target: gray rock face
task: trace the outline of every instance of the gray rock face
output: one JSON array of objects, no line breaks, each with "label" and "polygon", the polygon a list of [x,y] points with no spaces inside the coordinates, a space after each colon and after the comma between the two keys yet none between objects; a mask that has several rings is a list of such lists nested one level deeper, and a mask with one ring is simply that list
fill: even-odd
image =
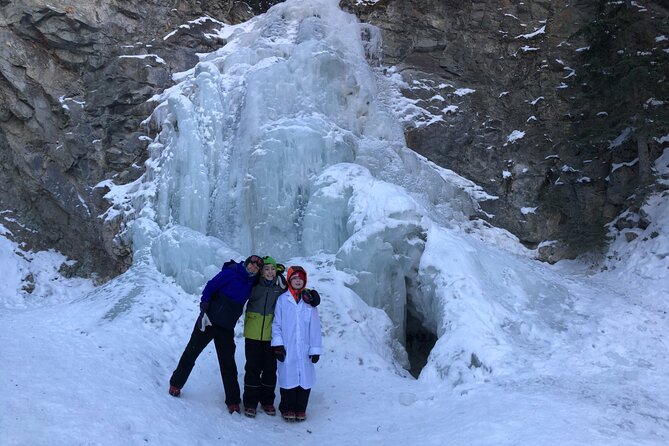
[{"label": "gray rock face", "polygon": [[[657,136],[668,134],[669,110],[666,78],[669,41],[657,38],[669,35],[668,12],[661,2],[611,2],[527,0],[523,1],[383,0],[374,3],[343,0],[341,5],[382,29],[384,36],[384,64],[398,66],[408,86],[403,93],[436,119],[433,124],[407,124],[406,134],[410,148],[480,184],[499,199],[484,204],[490,223],[509,229],[530,247],[546,240],[561,240],[542,249],[546,260],[555,261],[603,241],[603,225],[624,209],[638,207],[645,186],[652,183],[651,164],[664,147]],[[156,131],[141,124],[155,105],[146,100],[172,84],[172,75],[196,64],[196,53],[210,51],[222,44],[206,35],[223,21],[237,24],[266,9],[279,0],[220,1],[200,0],[128,2],[123,0],[83,1],[0,0],[0,143],[0,222],[30,249],[56,248],[78,262],[72,273],[96,273],[103,279],[122,272],[131,262],[131,251],[117,235],[124,222],[99,218],[107,209],[103,179],[125,184],[141,175],[148,137]],[[206,15],[212,19],[194,20]]]},{"label": "gray rock face", "polygon": [[[531,248],[546,240],[558,240],[548,248],[542,248],[545,260],[554,261],[591,249],[605,243],[605,224],[626,208],[637,208],[651,179],[649,164],[661,154],[664,146],[656,139],[669,133],[668,41],[659,36],[669,36],[668,12],[663,2],[607,2],[528,0],[520,2],[482,0],[469,2],[449,0],[390,0],[373,3],[345,0],[341,3],[366,21],[381,27],[384,38],[384,64],[398,66],[409,87],[402,92],[438,119],[428,126],[407,125],[408,146],[439,164],[469,178],[500,199],[483,204],[491,224],[509,229]],[[463,96],[464,88],[476,90]]]},{"label": "gray rock face", "polygon": [[[210,51],[221,44],[204,34],[221,27],[217,20],[237,23],[267,9],[273,3],[261,0],[253,2],[224,1],[132,2],[117,0],[91,2],[82,0],[42,2],[30,0],[0,2],[0,107],[0,208],[2,221],[30,249],[56,248],[78,262],[73,273],[88,274],[95,272],[103,279],[123,271],[131,263],[130,250],[116,237],[122,221],[103,222],[99,217],[109,206],[103,198],[108,189],[96,186],[106,178],[124,184],[140,175],[150,130],[141,124],[155,105],[146,100],[172,84],[172,74],[192,67],[197,61],[196,53]],[[218,18],[192,21],[205,15]]]}]

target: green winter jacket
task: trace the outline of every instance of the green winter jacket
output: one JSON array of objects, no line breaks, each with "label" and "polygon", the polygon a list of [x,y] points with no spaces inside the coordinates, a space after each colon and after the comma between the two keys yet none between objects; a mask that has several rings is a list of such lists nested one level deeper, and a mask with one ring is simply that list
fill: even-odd
[{"label": "green winter jacket", "polygon": [[285,292],[286,288],[285,280],[282,275],[278,275],[269,285],[263,278],[260,278],[259,283],[254,286],[252,290],[247,304],[244,322],[244,336],[249,339],[264,341],[271,341],[271,329],[276,302],[278,297]]}]

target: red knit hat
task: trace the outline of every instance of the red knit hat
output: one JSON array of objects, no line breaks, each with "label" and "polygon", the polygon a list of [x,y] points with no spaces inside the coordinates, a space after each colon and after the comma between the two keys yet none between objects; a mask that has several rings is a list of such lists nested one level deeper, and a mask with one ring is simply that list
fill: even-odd
[{"label": "red knit hat", "polygon": [[306,287],[307,279],[307,274],[305,270],[300,266],[292,266],[288,268],[287,276],[287,280],[290,287],[290,282],[291,278],[295,275],[297,275],[301,278],[304,283],[304,287]]}]

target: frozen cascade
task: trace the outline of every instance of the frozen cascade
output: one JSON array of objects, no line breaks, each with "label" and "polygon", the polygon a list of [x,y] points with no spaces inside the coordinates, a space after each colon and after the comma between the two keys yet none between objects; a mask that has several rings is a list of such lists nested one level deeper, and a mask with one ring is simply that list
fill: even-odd
[{"label": "frozen cascade", "polygon": [[[205,281],[230,257],[240,258],[251,253],[268,254],[284,259],[322,254],[335,256],[335,268],[350,275],[349,287],[370,305],[385,309],[395,328],[395,336],[403,342],[408,302],[425,327],[440,338],[423,375],[458,382],[483,372],[472,370],[471,356],[478,358],[475,369],[488,370],[480,364],[494,365],[505,351],[498,324],[476,320],[476,300],[501,308],[500,318],[512,326],[514,317],[506,314],[518,296],[498,285],[496,274],[508,274],[498,268],[494,251],[488,263],[479,265],[482,277],[464,276],[460,267],[447,272],[430,261],[430,256],[453,257],[460,263],[476,263],[484,243],[467,237],[464,231],[484,194],[471,183],[407,149],[402,126],[388,106],[393,91],[377,89],[382,76],[371,68],[367,58],[378,64],[381,33],[339,9],[337,0],[289,0],[248,22],[220,30],[228,44],[215,52],[201,56],[201,62],[180,77],[180,82],[155,99],[160,102],[152,117],[162,129],[151,145],[146,175],[125,191],[133,198],[134,220],[130,223],[136,262],[152,262],[159,271],[174,278],[187,292],[198,293]],[[466,324],[465,334],[476,330],[476,336],[457,335]],[[534,292],[520,288],[520,297]],[[502,295],[499,303],[489,298]],[[519,261],[518,268],[531,268]]]}]

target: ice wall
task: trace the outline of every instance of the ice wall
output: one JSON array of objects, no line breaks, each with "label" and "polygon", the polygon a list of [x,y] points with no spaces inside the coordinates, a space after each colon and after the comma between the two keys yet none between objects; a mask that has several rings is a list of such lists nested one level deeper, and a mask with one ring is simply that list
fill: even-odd
[{"label": "ice wall", "polygon": [[[342,267],[359,268],[368,263],[351,254],[383,244],[386,253],[403,255],[423,230],[418,225],[427,208],[449,215],[471,213],[475,205],[462,188],[450,184],[423,159],[406,149],[402,127],[378,97],[376,77],[366,58],[378,59],[380,36],[374,27],[360,24],[354,16],[341,12],[335,0],[288,1],[249,22],[222,30],[229,44],[208,55],[175,86],[158,99],[162,102],[153,115],[163,129],[153,145],[148,178],[155,184],[153,193],[144,194],[136,206],[164,230],[170,228],[174,235],[180,226],[217,239],[241,253],[272,253],[283,258],[323,251],[334,253],[341,250]],[[403,277],[410,264],[417,264],[417,255],[413,252],[390,273],[392,294],[404,295]],[[336,174],[375,182],[374,190],[353,182],[339,185],[340,197],[327,196],[341,180]],[[180,237],[182,247],[188,239],[206,251],[207,242],[195,242],[192,235]],[[462,196],[457,208],[452,210],[453,196]],[[378,209],[372,213],[367,207],[369,202],[377,202]],[[369,300],[375,303],[386,291]],[[172,264],[169,273],[179,275]],[[371,269],[372,276],[384,272]],[[166,258],[156,249],[156,257]],[[189,264],[189,270],[202,265]],[[412,202],[411,209],[404,202]]]},{"label": "ice wall", "polygon": [[[180,76],[180,82],[157,99],[160,103],[153,116],[162,130],[153,143],[145,177],[133,188],[135,219],[131,225],[137,261],[153,262],[160,271],[175,278],[186,291],[196,292],[228,257],[243,257],[251,253],[270,254],[280,259],[324,253],[336,256],[336,268],[349,273],[356,279],[348,285],[368,304],[385,309],[394,324],[397,338],[403,339],[407,298],[411,299],[427,326],[440,335],[452,329],[454,290],[444,285],[453,272],[425,259],[425,251],[436,252],[434,234],[458,230],[479,207],[474,197],[482,193],[471,183],[415,154],[406,147],[402,126],[390,110],[392,94],[377,87],[381,75],[369,65],[379,62],[380,31],[339,10],[337,0],[289,0],[244,24],[220,30],[228,43],[216,52],[204,56],[194,69]],[[433,364],[434,370],[442,370],[461,351],[452,346],[451,353]],[[476,250],[469,249],[460,254],[464,263],[471,262]],[[484,283],[471,297],[485,297],[489,292]],[[470,343],[471,351],[485,349],[485,340]],[[480,339],[488,339],[496,327],[488,326]]]}]

